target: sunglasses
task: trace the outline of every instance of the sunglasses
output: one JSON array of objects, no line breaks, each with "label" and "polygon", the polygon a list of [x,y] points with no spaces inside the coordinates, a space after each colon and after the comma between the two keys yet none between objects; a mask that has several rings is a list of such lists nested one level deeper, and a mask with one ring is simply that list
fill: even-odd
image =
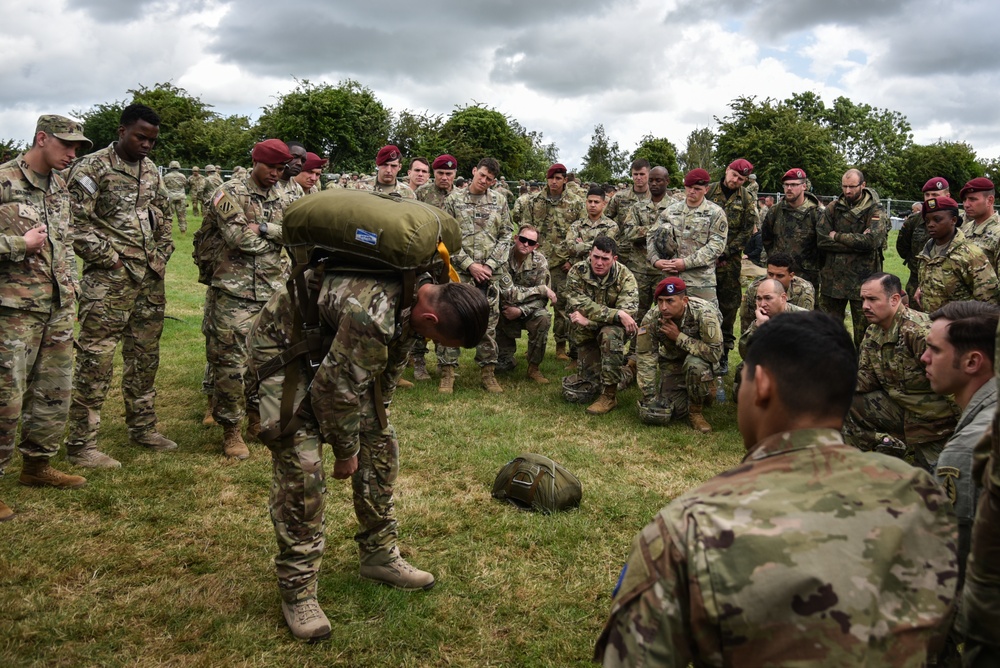
[{"label": "sunglasses", "polygon": [[518,235],[517,238],[521,243],[530,247],[538,246],[539,241],[527,238],[521,235]]}]

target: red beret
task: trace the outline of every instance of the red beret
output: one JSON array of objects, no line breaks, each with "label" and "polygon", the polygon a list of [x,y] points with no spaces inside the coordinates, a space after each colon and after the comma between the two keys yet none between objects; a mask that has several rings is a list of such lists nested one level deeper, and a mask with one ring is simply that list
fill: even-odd
[{"label": "red beret", "polygon": [[401,159],[401,151],[394,145],[388,145],[380,149],[376,157],[376,165],[381,166],[388,162]]},{"label": "red beret", "polygon": [[947,196],[928,199],[922,204],[922,217],[926,218],[929,213],[945,210],[952,210],[957,216],[959,209],[959,204],[953,199]]},{"label": "red beret", "polygon": [[256,144],[252,150],[251,157],[253,161],[271,165],[284,164],[292,160],[293,157],[285,143],[278,139],[268,139]]},{"label": "red beret", "polygon": [[782,182],[790,180],[806,180],[807,176],[803,169],[797,168],[792,168],[783,175],[781,180]]},{"label": "red beret", "polygon": [[658,299],[661,296],[673,296],[673,295],[686,292],[686,284],[680,277],[668,277],[659,282],[654,292],[654,299]]},{"label": "red beret", "polygon": [[746,159],[741,158],[733,161],[728,167],[728,168],[733,170],[745,177],[748,177],[755,167]]},{"label": "red beret", "polygon": [[433,170],[457,170],[457,161],[451,154],[442,154],[434,160],[431,166]]},{"label": "red beret", "polygon": [[316,154],[308,151],[306,155],[306,160],[303,166],[303,171],[311,171],[326,166],[329,162],[329,160],[321,158]]},{"label": "red beret", "polygon": [[949,189],[949,182],[942,177],[935,176],[928,180],[922,187],[922,192],[945,190]]},{"label": "red beret", "polygon": [[566,167],[560,163],[554,163],[548,170],[546,174],[546,179],[551,178],[555,175],[560,173],[565,175],[567,171]]},{"label": "red beret", "polygon": [[696,169],[689,171],[685,176],[683,183],[686,187],[697,185],[706,185],[710,182],[711,178],[708,172],[702,168],[696,168]]},{"label": "red beret", "polygon": [[977,177],[966,183],[962,188],[960,192],[960,197],[963,201],[968,193],[987,191],[996,189],[993,183],[990,179],[983,177]]}]

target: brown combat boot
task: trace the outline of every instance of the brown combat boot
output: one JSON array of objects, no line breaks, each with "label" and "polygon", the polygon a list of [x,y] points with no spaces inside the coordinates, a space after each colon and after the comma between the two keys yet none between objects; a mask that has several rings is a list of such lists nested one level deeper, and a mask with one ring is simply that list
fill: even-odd
[{"label": "brown combat boot", "polygon": [[206,408],[202,423],[204,427],[205,426],[214,426],[217,424],[214,418],[213,411],[214,409],[212,400],[210,396],[208,405]]},{"label": "brown combat boot", "polygon": [[449,394],[453,393],[453,389],[455,376],[455,367],[451,366],[442,366],[440,369],[439,393]]},{"label": "brown combat boot", "polygon": [[496,379],[495,374],[495,365],[484,365],[481,369],[481,383],[483,388],[489,393],[503,393],[503,390]]},{"label": "brown combat boot", "polygon": [[13,519],[16,515],[14,511],[2,501],[0,501],[0,522],[7,521]]},{"label": "brown combat boot", "polygon": [[397,388],[408,389],[415,387],[413,383],[403,378],[399,378],[396,385]]},{"label": "brown combat boot", "polygon": [[566,342],[558,342],[556,346],[556,352],[555,359],[559,361],[570,361],[570,358],[566,351],[567,346]]},{"label": "brown combat boot", "polygon": [[542,374],[538,366],[539,365],[532,364],[528,366],[527,376],[534,381],[539,384],[548,384],[549,380]]},{"label": "brown combat boot", "polygon": [[48,457],[24,457],[22,469],[19,479],[20,484],[33,487],[48,486],[64,489],[73,489],[83,487],[87,481],[85,477],[66,474],[50,466]]},{"label": "brown combat boot", "polygon": [[426,367],[425,357],[421,356],[413,356],[414,379],[417,381],[424,381],[432,379]]},{"label": "brown combat boot", "polygon": [[586,409],[586,414],[597,415],[602,415],[607,413],[616,408],[617,404],[616,396],[617,394],[617,385],[606,385],[602,394],[597,400]]},{"label": "brown combat boot", "polygon": [[224,426],[224,432],[223,451],[225,456],[241,460],[249,458],[250,454],[249,450],[242,437],[239,424]]},{"label": "brown combat boot", "polygon": [[260,415],[258,410],[248,410],[247,413],[247,431],[246,429],[247,440],[258,440],[258,437],[261,430],[260,419]]},{"label": "brown combat boot", "polygon": [[701,405],[691,405],[689,408],[689,420],[692,427],[696,430],[702,433],[707,434],[712,432],[712,429],[708,422],[704,418]]},{"label": "brown combat boot", "polygon": [[157,452],[163,452],[173,450],[177,448],[177,443],[160,434],[154,429],[138,434],[130,434],[129,440],[130,444],[142,447]]}]

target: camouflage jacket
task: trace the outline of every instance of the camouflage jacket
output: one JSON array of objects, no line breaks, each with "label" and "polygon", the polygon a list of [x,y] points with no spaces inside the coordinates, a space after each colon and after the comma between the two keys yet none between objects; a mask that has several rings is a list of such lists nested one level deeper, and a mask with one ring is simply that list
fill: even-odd
[{"label": "camouflage jacket", "polygon": [[[402,287],[399,281],[347,273],[326,273],[318,297],[319,318],[323,331],[332,334],[332,342],[309,387],[312,414],[323,442],[330,444],[336,459],[343,460],[356,455],[359,449],[364,405],[370,403],[369,393],[376,378],[380,378],[384,402],[390,402],[415,338],[409,326],[410,308],[396,315]],[[258,367],[293,346],[294,308],[286,287],[282,284],[257,316],[248,338],[254,365]],[[378,423],[371,414],[366,421],[378,427]]]},{"label": "camouflage jacket", "polygon": [[169,199],[174,200],[185,199],[188,180],[179,170],[174,169],[167,172],[162,178],[164,186],[167,191]]},{"label": "camouflage jacket", "polygon": [[726,197],[721,181],[710,184],[706,199],[720,206],[725,211],[728,228],[726,246],[720,257],[727,260],[741,260],[744,248],[758,223],[758,210],[756,200],[746,187],[741,186]]},{"label": "camouflage jacket", "polygon": [[985,434],[989,434],[992,421],[997,408],[997,385],[991,379],[975,392],[968,405],[962,413],[952,436],[937,459],[935,475],[954,506],[961,533],[971,531],[978,499],[982,491],[982,487],[973,474],[973,465],[976,446]]},{"label": "camouflage jacket", "polygon": [[550,200],[548,186],[538,192],[530,195],[523,201],[520,224],[531,224],[539,231],[540,248],[553,269],[561,267],[568,258],[564,257],[565,251],[561,248],[573,222],[587,216],[584,200],[565,190],[558,200]]},{"label": "camouflage jacket", "polygon": [[859,351],[857,394],[878,390],[884,391],[904,410],[916,417],[925,420],[946,419],[957,415],[954,404],[944,397],[933,392],[920,359],[927,347],[926,338],[930,328],[930,317],[926,314],[900,305],[887,332],[876,324],[869,325],[865,333]]},{"label": "camouflage jacket", "polygon": [[516,198],[512,191],[500,185],[495,185],[490,188],[494,190],[504,196],[508,204],[508,207],[513,207],[516,201]]},{"label": "camouflage jacket", "polygon": [[596,238],[602,234],[614,239],[619,235],[619,227],[614,221],[607,217],[602,215],[597,221],[593,221],[587,216],[572,223],[566,236],[562,251],[562,261],[574,263],[587,258]]},{"label": "camouflage jacket", "polygon": [[420,201],[437,207],[443,210],[445,201],[454,190],[446,191],[437,187],[432,179],[415,190],[415,197]]},{"label": "camouflage jacket", "polygon": [[796,208],[791,207],[784,199],[768,209],[761,226],[762,241],[768,256],[780,253],[786,253],[792,258],[797,266],[793,269],[818,273],[822,265],[822,255],[817,244],[817,224],[824,214],[819,201],[814,195],[806,192],[803,204]]},{"label": "camouflage jacket", "polygon": [[[606,277],[597,277],[592,273],[589,260],[578,262],[568,272],[565,290],[565,310],[567,314],[578,311],[595,325],[600,326],[620,323],[617,317],[618,311],[625,311],[633,318],[637,318],[638,302],[638,287],[632,272],[620,262],[614,262]],[[558,295],[561,300],[564,295]]]},{"label": "camouflage jacket", "polygon": [[223,185],[224,181],[220,175],[216,172],[210,174],[205,177],[203,188],[200,193],[200,196],[203,202],[207,205],[214,195],[219,186]]},{"label": "camouflage jacket", "polygon": [[674,203],[661,214],[653,228],[648,234],[651,243],[647,243],[647,258],[651,266],[661,259],[683,259],[686,268],[679,275],[689,287],[710,287],[716,285],[716,260],[724,252],[728,231],[728,223],[724,210],[706,198],[696,207],[692,208],[684,201]]},{"label": "camouflage jacket", "polygon": [[916,273],[918,262],[915,260],[929,239],[921,212],[916,212],[911,214],[905,219],[896,239],[896,251],[906,266],[910,268],[912,272]]},{"label": "camouflage jacket", "polygon": [[[737,348],[741,358],[745,359],[750,341],[756,333],[758,328],[755,312],[753,318],[746,326],[741,326],[741,334]],[[805,312],[812,309],[802,308],[790,302],[785,304],[785,310],[781,313]]]},{"label": "camouflage jacket", "polygon": [[501,283],[500,308],[513,305],[522,311],[522,317],[529,318],[538,312],[546,309],[548,302],[547,288],[551,287],[550,277],[547,260],[540,251],[535,250],[525,257],[521,265],[517,266],[514,252],[509,255],[504,279]]},{"label": "camouflage jacket", "polygon": [[197,174],[192,174],[187,180],[187,184],[188,192],[191,194],[192,198],[201,198],[205,183],[205,177],[199,173]]},{"label": "camouflage jacket", "polygon": [[397,193],[401,198],[408,199],[417,199],[414,191],[406,184],[398,180],[391,186],[383,184],[374,179],[369,182],[364,183],[360,189],[387,194]]},{"label": "camouflage jacket", "polygon": [[490,190],[479,196],[473,195],[467,189],[455,189],[445,202],[443,210],[458,221],[462,234],[462,249],[452,255],[451,262],[457,269],[467,273],[471,265],[475,263],[487,265],[497,279],[508,260],[514,232],[506,200],[500,193]]},{"label": "camouflage jacket", "polygon": [[681,363],[689,354],[715,365],[721,360],[723,353],[723,337],[721,325],[721,316],[717,308],[709,302],[695,297],[690,297],[687,306],[678,324],[680,334],[676,341],[671,341],[660,329],[662,316],[655,304],[644,316],[638,331],[636,345],[637,381],[643,400],[653,399],[657,392],[656,372],[662,363]]},{"label": "camouflage jacket", "polygon": [[995,212],[980,225],[971,220],[966,220],[962,227],[967,240],[980,247],[986,255],[996,273],[998,270],[998,260],[1000,260],[1000,216]]},{"label": "camouflage jacket", "polygon": [[[860,289],[863,282],[870,275],[882,270],[883,250],[888,234],[889,222],[874,192],[865,187],[857,205],[850,207],[842,196],[828,206],[817,224],[816,232],[817,246],[824,255],[824,261],[820,273],[820,290],[822,295],[833,298],[860,301]],[[830,232],[835,232],[835,236],[830,239]]]},{"label": "camouflage jacket", "polygon": [[72,202],[75,253],[84,263],[84,273],[90,267],[110,269],[121,259],[129,275],[136,281],[141,281],[145,275],[147,266],[162,278],[168,260],[174,250],[171,219],[162,214],[169,201],[156,165],[146,157],[134,168],[120,158],[113,145],[85,156],[73,166],[68,181]]},{"label": "camouflage jacket", "polygon": [[[64,306],[74,303],[77,292],[77,271],[72,243],[70,194],[63,179],[53,171],[46,185],[28,165],[22,154],[0,166],[0,307],[48,314],[55,305]],[[43,224],[47,227],[47,239],[38,253],[27,254],[23,237],[26,232]]]},{"label": "camouflage jacket", "polygon": [[974,300],[998,304],[998,278],[987,257],[979,247],[969,242],[959,227],[943,256],[932,256],[935,239],[930,239],[917,257],[919,274],[919,287],[921,292],[920,305],[925,312],[931,313],[945,304],[953,301]]},{"label": "camouflage jacket", "polygon": [[281,209],[283,210],[295,201],[305,195],[305,191],[299,183],[292,178],[285,181],[280,180],[272,187],[281,201]]},{"label": "camouflage jacket", "polygon": [[[788,303],[806,310],[813,310],[815,306],[815,290],[811,283],[802,277],[794,276],[787,292]],[[756,279],[748,286],[741,306],[740,313],[741,330],[745,331],[756,318],[756,295],[758,287],[767,277],[763,276]]]},{"label": "camouflage jacket", "polygon": [[[618,191],[612,196],[603,214],[613,220],[618,224],[619,228],[623,228],[626,222],[626,217],[630,209],[638,202],[647,202],[651,199],[651,194],[648,189],[643,193],[636,193],[632,187]],[[665,197],[664,200],[669,200],[669,197]]]},{"label": "camouflage jacket", "polygon": [[926,663],[929,643],[946,632],[956,585],[955,526],[950,504],[928,473],[889,456],[861,452],[845,443],[834,429],[804,429],[770,435],[752,448],[740,465],[673,500],[636,536],[615,592],[609,619],[597,643],[594,658],[605,666],[749,666],[782,665],[919,667]]},{"label": "camouflage jacket", "polygon": [[[282,219],[283,205],[275,186],[265,191],[259,188],[249,173],[242,178],[238,177],[226,182],[217,191],[205,213],[206,224],[216,224],[227,248],[221,255],[212,276],[211,285],[239,298],[260,302],[269,300],[285,279],[285,270],[281,260]],[[253,232],[248,225],[267,223],[266,237]]]},{"label": "camouflage jacket", "polygon": [[648,259],[647,245],[648,233],[654,226],[658,218],[667,208],[676,202],[670,197],[665,195],[659,202],[654,202],[649,198],[638,201],[629,208],[625,215],[618,240],[620,255],[625,264],[635,273],[650,275],[662,275],[660,271],[652,266]]}]

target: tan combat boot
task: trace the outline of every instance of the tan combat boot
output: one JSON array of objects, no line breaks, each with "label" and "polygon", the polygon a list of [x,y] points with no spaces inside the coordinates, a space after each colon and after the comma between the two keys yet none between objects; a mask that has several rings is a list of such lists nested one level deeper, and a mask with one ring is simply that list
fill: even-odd
[{"label": "tan combat boot", "polygon": [[567,346],[566,342],[558,342],[556,346],[556,352],[555,359],[559,361],[570,361],[570,358],[566,351]]},{"label": "tan combat boot", "polygon": [[319,605],[315,597],[289,603],[282,601],[281,608],[285,620],[294,637],[298,639],[314,642],[328,638],[331,632],[331,625],[327,617]]},{"label": "tan combat boot", "polygon": [[209,403],[206,409],[202,422],[203,426],[214,426],[217,424],[214,418],[213,412],[214,410],[213,403],[211,398],[209,398]]},{"label": "tan combat boot", "polygon": [[113,469],[121,467],[121,463],[108,455],[99,451],[96,447],[86,447],[88,448],[68,450],[67,455],[67,461],[76,466],[87,468],[106,469]]},{"label": "tan combat boot", "polygon": [[439,393],[452,394],[453,390],[455,374],[455,368],[452,366],[442,366],[440,369]]},{"label": "tan combat boot", "polygon": [[247,410],[247,427],[246,434],[248,440],[258,440],[258,437],[261,430],[260,419],[260,413],[256,410]]},{"label": "tan combat boot", "polygon": [[360,575],[364,579],[388,585],[401,590],[410,591],[427,590],[433,587],[435,583],[435,578],[431,573],[417,569],[400,556],[397,547],[386,553],[362,555],[360,570]]},{"label": "tan combat boot", "polygon": [[533,364],[528,366],[527,376],[534,381],[539,384],[548,384],[549,380],[542,374],[538,366],[538,365]]},{"label": "tan combat boot", "polygon": [[85,477],[66,474],[50,466],[48,457],[24,457],[22,469],[18,482],[23,485],[36,487],[43,486],[48,486],[65,489],[73,489],[83,487],[87,482]]},{"label": "tan combat boot", "polygon": [[689,408],[689,420],[692,427],[696,430],[704,434],[711,433],[712,429],[708,422],[704,418],[701,405],[691,405]]},{"label": "tan combat boot", "polygon": [[224,426],[223,453],[228,457],[243,460],[247,459],[250,455],[249,450],[242,437],[239,424]]},{"label": "tan combat boot", "polygon": [[423,381],[430,380],[431,376],[427,370],[425,358],[426,357],[420,356],[413,357],[414,379],[417,381]]},{"label": "tan combat boot", "polygon": [[162,452],[177,449],[177,443],[165,437],[154,430],[150,430],[141,434],[135,435],[130,434],[129,442],[133,445],[137,445],[156,452]]},{"label": "tan combat boot", "polygon": [[408,389],[415,387],[413,383],[403,378],[399,378],[396,385],[397,388]]},{"label": "tan combat boot", "polygon": [[503,390],[496,379],[495,374],[495,365],[484,365],[481,369],[481,383],[483,388],[489,393],[503,393]]},{"label": "tan combat boot", "polygon": [[2,501],[0,501],[0,522],[8,521],[14,518],[16,514],[13,510]]},{"label": "tan combat boot", "polygon": [[586,414],[597,415],[602,415],[607,413],[616,408],[617,404],[616,396],[617,392],[617,385],[606,385],[602,394],[597,400],[586,409]]}]

